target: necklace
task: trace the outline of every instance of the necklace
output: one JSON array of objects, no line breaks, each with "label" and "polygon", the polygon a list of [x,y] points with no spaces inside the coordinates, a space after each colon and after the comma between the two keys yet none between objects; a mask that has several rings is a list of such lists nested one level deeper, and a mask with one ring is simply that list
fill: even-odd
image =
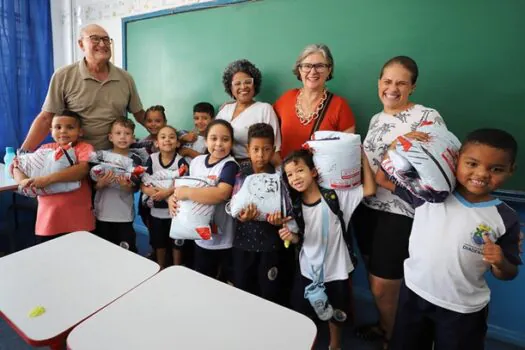
[{"label": "necklace", "polygon": [[313,120],[317,119],[319,116],[319,112],[323,109],[325,102],[327,98],[327,91],[325,88],[323,91],[322,97],[314,111],[308,114],[305,114],[302,108],[301,104],[304,90],[300,89],[296,99],[296,103],[295,108],[296,114],[299,120],[302,125],[307,125]]}]

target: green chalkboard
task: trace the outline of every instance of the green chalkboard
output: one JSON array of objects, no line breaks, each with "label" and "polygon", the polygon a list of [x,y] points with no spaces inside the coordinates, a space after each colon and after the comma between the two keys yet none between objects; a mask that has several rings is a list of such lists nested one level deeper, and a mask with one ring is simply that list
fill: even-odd
[{"label": "green chalkboard", "polygon": [[[217,106],[230,98],[224,91],[221,80],[223,70],[230,61],[245,57],[256,64],[263,73],[263,84],[258,100],[273,103],[281,93],[300,84],[292,74],[292,66],[301,49],[308,44],[322,42],[331,47],[335,60],[334,79],[328,83],[330,90],[347,98],[356,115],[358,132],[366,133],[370,118],[381,108],[377,95],[377,81],[380,68],[387,59],[401,54],[413,57],[420,67],[420,76],[413,101],[435,108],[442,114],[449,128],[461,139],[468,131],[485,126],[500,127],[514,134],[522,148],[520,154],[525,153],[525,1],[521,0],[401,0],[395,1],[373,0],[261,0],[143,19],[124,21],[126,67],[135,79],[144,105],[163,104],[167,110],[169,122],[178,128],[192,128],[192,105],[199,101],[208,101]],[[525,191],[525,170],[520,168],[506,188]],[[525,169],[525,161],[520,166]]]}]

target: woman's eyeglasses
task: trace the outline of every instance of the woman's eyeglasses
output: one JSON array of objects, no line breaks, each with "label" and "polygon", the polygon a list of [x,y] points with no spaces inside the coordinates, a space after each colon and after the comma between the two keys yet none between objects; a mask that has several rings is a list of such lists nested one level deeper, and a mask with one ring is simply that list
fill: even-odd
[{"label": "woman's eyeglasses", "polygon": [[252,78],[247,78],[247,79],[232,81],[232,86],[236,88],[243,86],[241,85],[248,86],[252,86],[254,83],[254,79]]},{"label": "woman's eyeglasses", "polygon": [[307,73],[311,71],[313,69],[318,72],[322,73],[326,72],[331,65],[323,63],[318,63],[314,64],[308,63],[303,63],[298,65],[298,66],[302,72]]}]

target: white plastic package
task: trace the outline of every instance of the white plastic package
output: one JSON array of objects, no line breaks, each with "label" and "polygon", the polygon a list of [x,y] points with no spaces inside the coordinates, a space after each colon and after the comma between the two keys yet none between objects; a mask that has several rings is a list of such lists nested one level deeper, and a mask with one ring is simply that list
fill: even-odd
[{"label": "white plastic package", "polygon": [[329,189],[351,189],[361,184],[361,139],[360,135],[353,134],[334,131],[316,131],[311,139],[302,146],[308,149],[313,153],[313,160],[319,174],[319,186]]},{"label": "white plastic package", "polygon": [[[76,164],[77,162],[74,148],[71,145],[66,147],[60,147],[56,149],[40,149],[32,153],[26,153],[17,157],[18,164],[17,168],[29,177],[33,177],[46,176],[57,172]],[[81,185],[81,181],[71,181],[52,184],[44,188],[40,189],[29,187],[24,188],[19,187],[18,192],[26,196],[32,197],[49,195],[59,193],[70,192],[79,189]]]},{"label": "white plastic package", "polygon": [[[174,239],[205,240],[211,239],[212,232],[210,224],[213,218],[215,206],[198,203],[190,200],[182,200],[178,202],[178,214],[172,218],[170,233],[170,237]],[[205,178],[193,177],[185,177],[175,178],[174,182],[175,187],[186,186],[192,188],[202,188],[212,186]]]},{"label": "white plastic package", "polygon": [[407,138],[403,136],[398,137],[395,150],[388,150],[388,156],[382,163],[382,167],[395,183],[406,188],[416,196],[430,202],[443,201],[455,188],[456,183],[455,172],[459,150],[462,145],[454,134],[444,128],[431,124],[420,127],[416,131],[428,133],[430,137],[428,142],[423,142]]}]

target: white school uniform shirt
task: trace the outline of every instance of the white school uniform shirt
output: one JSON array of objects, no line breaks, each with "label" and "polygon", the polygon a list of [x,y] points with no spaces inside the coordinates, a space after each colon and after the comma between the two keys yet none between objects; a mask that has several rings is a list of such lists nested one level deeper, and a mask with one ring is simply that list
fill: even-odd
[{"label": "white school uniform shirt", "polygon": [[[206,152],[207,148],[205,141],[205,137],[199,135],[198,134],[196,142],[186,144],[182,147],[187,148],[189,148],[199,153],[203,154]],[[193,158],[186,156],[184,158],[188,164],[190,164]]]},{"label": "white school uniform shirt", "polygon": [[480,203],[470,203],[457,192],[450,194],[443,203],[429,203],[415,197],[408,191],[397,186],[395,193],[415,207],[415,216],[409,242],[409,258],[404,261],[404,275],[406,286],[423,299],[442,308],[464,314],[480,311],[490,302],[490,292],[483,274],[491,267],[483,260],[483,235],[488,234],[491,240],[500,245],[507,260],[516,265],[522,264],[519,252],[519,218],[516,212],[498,199]]},{"label": "white school uniform shirt", "polygon": [[[302,203],[302,211],[305,224],[304,238],[299,257],[301,274],[312,281],[311,270],[311,265],[318,266],[323,259],[325,252],[322,235],[322,226],[323,218],[321,201],[325,200],[322,197],[317,203],[310,205]],[[328,240],[325,260],[323,265],[324,269],[324,282],[328,282],[338,280],[347,280],[348,276],[354,269],[348,249],[343,236],[343,229],[340,221],[337,215],[328,208],[329,221]],[[340,208],[343,214],[345,225],[348,225],[352,214],[363,198],[363,187],[359,186],[351,190],[335,190],[339,200]]]},{"label": "white school uniform shirt", "polygon": [[[216,205],[213,218],[213,222],[217,225],[218,232],[216,234],[212,234],[212,239],[208,240],[196,240],[195,242],[199,247],[210,250],[228,249],[232,247],[234,237],[235,225],[235,221],[231,216],[226,213],[225,208],[226,202],[223,202]],[[193,159],[190,165],[190,176],[206,178],[215,186],[219,184],[224,167],[229,163],[233,163],[236,168],[234,173],[238,173],[238,166],[235,160],[232,156],[228,156],[213,165],[208,164],[209,155],[202,155]]]},{"label": "white school uniform shirt", "polygon": [[[94,213],[97,220],[107,222],[119,222],[124,223],[133,221],[135,216],[134,207],[134,193],[115,187],[109,186],[95,191],[94,204]],[[141,162],[137,155],[130,153],[129,157],[133,159],[135,165],[139,165]],[[112,152],[112,150],[108,150],[108,152]]]},{"label": "white school uniform shirt", "polygon": [[233,113],[237,103],[226,104],[219,112],[215,119],[222,119],[230,122],[234,130],[234,137],[233,154],[236,159],[244,159],[248,158],[247,150],[248,136],[248,130],[250,126],[256,123],[265,123],[271,125],[274,131],[275,139],[274,143],[276,152],[280,151],[281,145],[281,138],[279,122],[272,105],[262,102],[257,101],[242,112],[234,119],[232,121]]},{"label": "white school uniform shirt", "polygon": [[[380,167],[385,153],[390,145],[397,137],[416,130],[425,122],[434,122],[436,126],[441,126],[446,129],[446,125],[438,112],[430,108],[417,104],[404,111],[394,115],[381,112],[372,117],[366,137],[363,143],[363,148],[366,154],[373,172],[377,172]],[[378,186],[377,190],[375,195],[365,198],[364,202],[368,207],[378,210],[406,216],[413,217],[414,213],[414,209],[407,203],[391,192],[383,188]]]},{"label": "white school uniform shirt", "polygon": [[[163,170],[170,170],[174,171],[178,170],[181,165],[185,163],[184,158],[177,154],[172,162],[166,166],[163,166],[160,162],[160,152],[155,152],[150,155],[151,169],[148,169],[148,173],[154,174],[156,172]],[[154,208],[156,207],[151,208],[151,216],[161,219],[171,219],[171,215],[170,215],[168,206],[166,201],[166,208]]]}]

